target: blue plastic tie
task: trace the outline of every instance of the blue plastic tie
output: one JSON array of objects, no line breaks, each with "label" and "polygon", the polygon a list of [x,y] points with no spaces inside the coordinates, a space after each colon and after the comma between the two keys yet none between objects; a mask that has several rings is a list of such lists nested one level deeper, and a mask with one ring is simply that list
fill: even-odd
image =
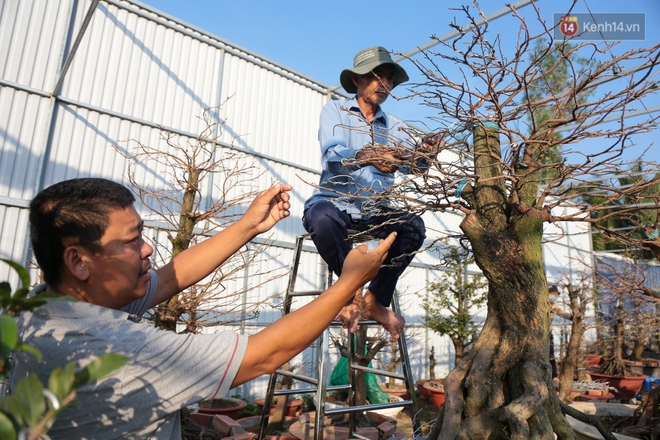
[{"label": "blue plastic tie", "polygon": [[491,129],[499,131],[500,127],[495,123],[490,121],[483,121],[483,123],[481,124],[473,124],[472,127],[473,129],[478,128],[483,126],[486,129]]},{"label": "blue plastic tie", "polygon": [[657,238],[659,234],[659,232],[657,228],[656,229],[653,234],[649,234],[645,231],[644,231],[647,238],[652,239]]},{"label": "blue plastic tie", "polygon": [[462,191],[468,182],[468,181],[464,179],[460,181],[459,181],[458,185],[455,191],[455,197],[459,197],[460,199]]}]

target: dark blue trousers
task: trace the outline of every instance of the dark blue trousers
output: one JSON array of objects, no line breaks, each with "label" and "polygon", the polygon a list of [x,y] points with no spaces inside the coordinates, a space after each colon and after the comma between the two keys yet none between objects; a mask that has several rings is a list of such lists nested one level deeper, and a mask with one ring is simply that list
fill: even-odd
[{"label": "dark blue trousers", "polygon": [[310,235],[320,255],[335,274],[340,275],[344,261],[351,248],[348,238],[349,230],[364,231],[368,230],[375,225],[382,225],[372,230],[368,233],[377,238],[384,238],[393,232],[397,232],[397,237],[390,249],[387,257],[382,267],[375,278],[370,282],[369,289],[376,297],[381,305],[389,307],[398,279],[414,257],[413,253],[421,247],[425,238],[425,226],[423,220],[418,216],[386,208],[381,208],[381,212],[364,220],[355,221],[349,214],[336,208],[330,201],[320,201],[311,205],[303,214],[303,225]]}]

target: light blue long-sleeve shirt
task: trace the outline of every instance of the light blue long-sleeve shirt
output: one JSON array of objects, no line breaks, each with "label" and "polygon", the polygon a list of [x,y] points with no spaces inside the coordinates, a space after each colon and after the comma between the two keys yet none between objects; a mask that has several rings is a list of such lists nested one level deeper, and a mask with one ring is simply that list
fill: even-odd
[{"label": "light blue long-sleeve shirt", "polygon": [[[319,139],[322,156],[322,172],[319,185],[305,204],[305,209],[318,201],[327,200],[356,218],[369,211],[364,196],[371,196],[382,192],[393,184],[395,177],[394,173],[384,173],[372,166],[358,167],[347,165],[346,162],[355,159],[356,153],[367,144],[377,143],[387,145],[407,146],[411,148],[413,143],[404,129],[406,125],[398,119],[385,113],[379,108],[370,124],[366,122],[356,99],[332,101],[323,106],[320,118]],[[381,200],[369,200],[369,204],[386,204]],[[408,173],[408,169],[400,168],[399,172]]]}]

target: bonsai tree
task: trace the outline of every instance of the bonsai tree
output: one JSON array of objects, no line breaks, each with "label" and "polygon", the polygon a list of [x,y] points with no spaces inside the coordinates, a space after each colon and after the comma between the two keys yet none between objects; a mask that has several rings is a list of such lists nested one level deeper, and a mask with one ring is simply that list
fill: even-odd
[{"label": "bonsai tree", "polygon": [[474,320],[474,315],[482,307],[486,300],[486,290],[487,284],[482,274],[468,274],[468,267],[474,263],[474,258],[464,249],[457,247],[451,246],[446,248],[443,258],[443,264],[449,271],[443,271],[439,281],[431,283],[428,287],[428,296],[421,296],[422,302],[421,306],[426,313],[424,317],[424,325],[442,336],[446,335],[451,339],[455,354],[455,363],[459,364],[468,352],[476,338],[481,326]]},{"label": "bonsai tree", "polygon": [[[412,60],[425,78],[410,91],[439,113],[437,132],[444,134],[446,144],[431,154],[420,149],[411,154],[401,149],[399,163],[415,169],[421,159],[431,163],[431,170],[420,169],[416,176],[401,180],[382,195],[406,212],[451,211],[462,213],[462,241],[471,249],[476,263],[488,281],[487,316],[481,332],[469,352],[447,377],[444,384],[447,399],[429,436],[433,439],[509,437],[515,439],[542,438],[574,438],[574,434],[562,412],[587,419],[559,401],[551,381],[549,355],[550,304],[542,250],[544,224],[580,222],[630,247],[660,251],[660,240],[653,236],[654,224],[636,224],[634,216],[641,200],[660,204],[660,194],[653,191],[659,166],[642,155],[629,162],[625,153],[633,147],[634,136],[654,129],[656,117],[650,116],[627,119],[636,106],[659,89],[652,68],[660,57],[660,45],[620,52],[616,43],[581,42],[569,45],[556,38],[535,6],[536,17],[523,17],[511,6],[513,15],[520,23],[516,46],[502,50],[499,36],[489,34],[488,23],[479,24],[466,7],[462,8],[469,25],[457,28],[457,37],[433,52],[428,49],[420,60]],[[552,71],[566,65],[567,78],[561,91],[543,81]],[[645,178],[627,187],[603,176],[628,175],[641,167]],[[635,226],[623,231],[608,227],[602,220],[615,215],[619,218],[628,217]],[[574,63],[576,58],[599,58],[599,63],[582,70]],[[545,46],[532,59],[528,57],[540,39]],[[541,31],[534,35],[529,25],[531,19],[538,20]],[[459,67],[461,75],[443,73],[444,66]],[[597,206],[588,202],[590,195],[603,198]],[[595,213],[609,208],[613,213],[596,218]],[[548,118],[533,118],[540,111],[548,112]],[[624,194],[629,203],[622,206],[617,203]],[[545,87],[544,93],[531,93],[540,87]],[[584,142],[593,145],[585,153]],[[639,236],[645,230],[652,238]]]},{"label": "bonsai tree", "polygon": [[[219,142],[224,122],[219,122],[211,111],[206,111],[201,119],[203,128],[197,138],[182,142],[178,135],[164,130],[160,134],[165,146],[148,146],[136,139],[125,142],[135,146],[133,153],[115,146],[115,150],[128,159],[127,177],[141,203],[152,213],[144,222],[158,232],[153,239],[155,259],[167,262],[193,244],[236,220],[242,214],[241,207],[249,203],[257,194],[253,183],[259,176],[247,156]],[[202,282],[189,288],[154,309],[153,319],[158,327],[175,331],[180,326],[183,332],[199,333],[204,328],[247,319],[257,316],[262,306],[271,305],[276,295],[251,301],[246,300],[246,293],[286,274],[281,270],[251,274],[250,267],[262,261],[269,243],[254,241],[238,252]],[[146,184],[145,173],[153,173],[157,178],[156,183]]]}]

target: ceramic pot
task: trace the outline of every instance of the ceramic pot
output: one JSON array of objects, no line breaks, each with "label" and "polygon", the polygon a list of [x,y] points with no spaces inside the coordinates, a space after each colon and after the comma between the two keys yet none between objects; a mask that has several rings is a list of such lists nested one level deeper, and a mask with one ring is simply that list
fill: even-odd
[{"label": "ceramic pot", "polygon": [[216,415],[216,414],[225,415],[235,420],[239,418],[240,411],[247,406],[247,402],[239,399],[225,397],[221,399],[216,399],[209,401],[200,402],[198,413]]},{"label": "ceramic pot", "polygon": [[[385,416],[396,420],[397,415],[402,411],[403,407],[394,407],[396,408],[391,408],[375,410],[368,411]],[[390,394],[388,394],[389,398],[389,402],[400,402],[404,400],[401,397]]]},{"label": "ceramic pot", "polygon": [[424,386],[430,394],[430,396],[435,408],[439,409],[441,405],[445,402],[445,398],[444,387],[437,388],[430,385],[430,383],[426,383]]},{"label": "ceramic pot", "polygon": [[425,379],[421,379],[423,380],[419,380],[415,381],[416,386],[417,386],[421,396],[426,398],[430,398],[430,392],[426,389],[424,385],[429,381]]},{"label": "ceramic pot", "polygon": [[[605,393],[601,390],[589,390],[588,392],[583,394],[579,396],[579,401],[586,402],[607,402],[611,399],[615,398],[614,394],[605,392]],[[590,393],[596,391],[595,395]]]},{"label": "ceramic pot", "polygon": [[603,356],[599,354],[585,354],[584,357],[584,361],[585,367],[589,368],[590,367],[597,367],[600,363],[602,359]]},{"label": "ceramic pot", "polygon": [[408,392],[404,386],[393,388],[388,388],[386,384],[384,383],[379,383],[380,388],[386,393],[390,395],[394,395],[395,396],[400,397],[404,400],[408,400],[410,397]]},{"label": "ceramic pot", "polygon": [[624,360],[626,366],[633,374],[638,375],[645,375],[653,377],[660,377],[660,368],[658,365],[657,360],[650,360],[634,361]]},{"label": "ceramic pot", "polygon": [[[295,416],[302,406],[303,402],[299,399],[289,399],[287,403],[287,407],[284,416],[287,417],[291,417]],[[258,406],[260,414],[263,414],[263,410],[265,402],[265,398],[258,398],[254,400],[254,404]],[[274,415],[276,408],[276,404],[271,404],[270,413],[271,416]]]},{"label": "ceramic pot", "polygon": [[633,399],[640,389],[644,381],[648,376],[644,375],[636,376],[612,376],[593,371],[587,371],[594,381],[607,382],[610,387],[615,387],[617,391],[614,394],[616,398],[628,400]]}]

